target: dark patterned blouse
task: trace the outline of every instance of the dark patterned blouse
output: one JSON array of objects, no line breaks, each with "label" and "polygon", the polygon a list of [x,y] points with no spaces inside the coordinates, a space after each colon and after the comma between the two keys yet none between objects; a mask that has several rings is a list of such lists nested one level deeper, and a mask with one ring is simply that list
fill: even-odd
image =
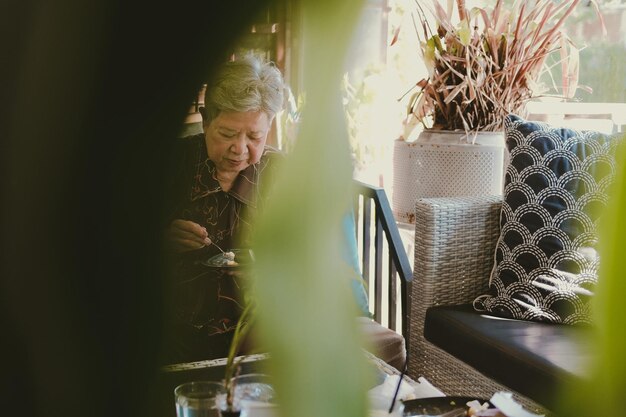
[{"label": "dark patterned blouse", "polygon": [[[183,138],[183,147],[179,173],[172,180],[177,203],[171,209],[170,221],[177,218],[193,221],[205,227],[210,239],[226,251],[235,248],[246,248],[250,246],[249,238],[254,219],[262,205],[278,161],[282,159],[281,154],[267,146],[259,163],[250,166],[241,172],[228,192],[223,191],[216,177],[215,163],[208,159],[204,134]],[[226,355],[228,344],[241,310],[241,290],[245,285],[245,277],[210,268],[200,263],[221,252],[214,244],[202,249],[172,256],[166,299],[169,304],[165,322],[178,328],[176,354],[172,361],[186,361]]]}]

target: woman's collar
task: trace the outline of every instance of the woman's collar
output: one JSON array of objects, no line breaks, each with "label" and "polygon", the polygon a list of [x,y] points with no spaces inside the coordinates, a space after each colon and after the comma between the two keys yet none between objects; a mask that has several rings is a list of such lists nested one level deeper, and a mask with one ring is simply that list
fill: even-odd
[{"label": "woman's collar", "polygon": [[[240,172],[236,178],[232,187],[227,193],[247,205],[255,208],[256,204],[258,188],[258,167],[259,163],[249,166]],[[216,177],[216,168],[214,163],[208,157],[197,164],[195,179],[191,195],[191,202],[213,193],[223,191]]]}]

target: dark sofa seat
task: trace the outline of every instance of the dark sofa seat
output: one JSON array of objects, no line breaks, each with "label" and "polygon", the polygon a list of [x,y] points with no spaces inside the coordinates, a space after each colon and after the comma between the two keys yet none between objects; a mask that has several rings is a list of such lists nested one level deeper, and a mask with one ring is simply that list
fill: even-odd
[{"label": "dark sofa seat", "polygon": [[436,346],[478,370],[486,376],[552,409],[558,399],[558,391],[560,387],[585,376],[585,368],[591,354],[584,341],[587,340],[591,329],[585,326],[574,326],[502,319],[477,313],[470,305],[430,307],[425,314],[424,337]]},{"label": "dark sofa seat", "polygon": [[584,343],[591,340],[591,329],[568,325],[518,321],[483,317],[472,309],[471,304],[477,297],[488,293],[490,277],[494,266],[494,255],[500,232],[501,196],[476,196],[466,197],[425,198],[416,202],[414,279],[411,291],[411,350],[409,354],[409,375],[413,377],[422,376],[446,394],[488,399],[497,391],[509,391],[517,401],[530,410],[541,414],[556,409],[562,385],[585,377],[586,364],[591,358],[591,351]]}]

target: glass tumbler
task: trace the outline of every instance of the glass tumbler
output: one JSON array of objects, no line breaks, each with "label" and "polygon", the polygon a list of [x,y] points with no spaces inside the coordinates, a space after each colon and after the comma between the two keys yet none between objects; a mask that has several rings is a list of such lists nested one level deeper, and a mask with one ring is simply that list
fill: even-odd
[{"label": "glass tumbler", "polygon": [[241,417],[251,416],[260,417],[264,417],[275,416],[275,392],[269,375],[256,373],[254,374],[245,374],[233,378],[234,388],[234,407],[241,410]]},{"label": "glass tumbler", "polygon": [[182,384],[176,387],[174,391],[175,397],[177,417],[220,417],[217,405],[217,400],[221,397],[225,396],[226,392],[222,383],[211,381],[195,381]]}]

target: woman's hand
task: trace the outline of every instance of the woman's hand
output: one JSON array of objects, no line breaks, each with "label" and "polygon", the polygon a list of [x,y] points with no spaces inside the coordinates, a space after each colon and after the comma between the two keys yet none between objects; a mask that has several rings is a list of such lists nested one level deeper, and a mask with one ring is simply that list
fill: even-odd
[{"label": "woman's hand", "polygon": [[165,233],[166,246],[174,252],[181,253],[199,249],[212,243],[208,236],[206,229],[198,224],[190,221],[179,219],[174,219]]}]

